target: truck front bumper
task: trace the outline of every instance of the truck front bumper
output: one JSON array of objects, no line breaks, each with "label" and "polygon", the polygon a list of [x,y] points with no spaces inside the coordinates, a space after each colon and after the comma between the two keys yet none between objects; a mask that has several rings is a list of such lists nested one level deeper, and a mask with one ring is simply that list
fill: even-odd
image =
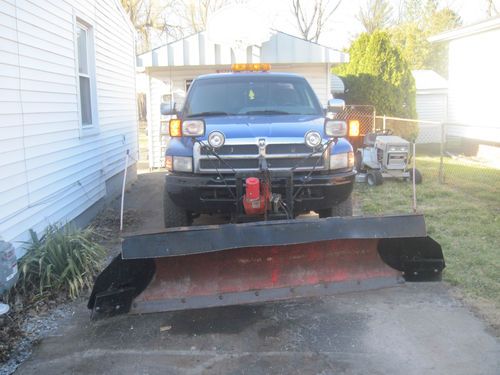
[{"label": "truck front bumper", "polygon": [[[165,187],[166,191],[175,204],[194,213],[206,213],[210,214],[221,213],[232,213],[236,211],[239,203],[237,198],[237,178],[233,176],[227,176],[223,179],[216,175],[170,174],[166,174]],[[332,207],[348,198],[352,191],[355,175],[355,171],[345,171],[332,174],[320,173],[312,174],[308,179],[306,173],[292,175],[292,190],[294,198],[294,212],[298,213],[326,209]],[[282,194],[284,199],[286,194],[286,184],[283,178],[275,177],[271,172],[272,192]]]}]

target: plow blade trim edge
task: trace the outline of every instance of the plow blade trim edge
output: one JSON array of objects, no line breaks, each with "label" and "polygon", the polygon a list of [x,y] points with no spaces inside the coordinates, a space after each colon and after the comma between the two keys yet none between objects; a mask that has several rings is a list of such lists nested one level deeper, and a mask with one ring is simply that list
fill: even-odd
[{"label": "plow blade trim edge", "polygon": [[286,220],[237,224],[230,224],[172,228],[159,232],[139,233],[124,237],[122,241],[122,259],[147,259],[159,257],[179,256],[233,249],[243,249],[251,247],[291,245],[323,241],[343,239],[366,239],[427,237],[423,215],[399,215],[397,216],[351,217],[336,217],[321,219],[310,219]]}]

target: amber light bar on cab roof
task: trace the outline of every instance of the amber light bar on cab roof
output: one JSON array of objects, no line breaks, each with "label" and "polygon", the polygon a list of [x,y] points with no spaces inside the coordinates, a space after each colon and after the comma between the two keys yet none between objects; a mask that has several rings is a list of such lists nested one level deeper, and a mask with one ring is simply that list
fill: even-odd
[{"label": "amber light bar on cab roof", "polygon": [[246,63],[244,64],[232,64],[231,67],[231,71],[235,72],[252,71],[262,71],[262,72],[271,70],[271,65],[268,63]]}]

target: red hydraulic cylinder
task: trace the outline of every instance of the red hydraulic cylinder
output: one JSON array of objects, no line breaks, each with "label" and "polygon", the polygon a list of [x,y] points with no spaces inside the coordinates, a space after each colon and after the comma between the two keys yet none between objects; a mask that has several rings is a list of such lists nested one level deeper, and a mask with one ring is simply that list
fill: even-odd
[{"label": "red hydraulic cylinder", "polygon": [[246,193],[243,200],[243,204],[246,215],[257,215],[265,213],[265,194],[261,194],[261,187],[260,180],[254,177],[250,177],[245,180],[246,186]]},{"label": "red hydraulic cylinder", "polygon": [[247,198],[252,200],[257,199],[259,199],[260,195],[260,182],[258,178],[252,177],[250,177],[246,179],[246,196]]}]

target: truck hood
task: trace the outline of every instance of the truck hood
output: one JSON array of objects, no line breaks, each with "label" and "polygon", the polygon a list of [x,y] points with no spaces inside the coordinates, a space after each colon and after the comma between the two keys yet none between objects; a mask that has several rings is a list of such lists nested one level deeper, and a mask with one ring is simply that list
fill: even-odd
[{"label": "truck hood", "polygon": [[324,130],[324,117],[315,115],[281,115],[277,116],[237,116],[211,117],[205,118],[206,129],[206,133],[203,139],[207,139],[208,135],[215,130],[220,131],[225,134],[226,139],[239,138],[303,138],[308,131],[313,130],[320,132],[323,136]]}]

